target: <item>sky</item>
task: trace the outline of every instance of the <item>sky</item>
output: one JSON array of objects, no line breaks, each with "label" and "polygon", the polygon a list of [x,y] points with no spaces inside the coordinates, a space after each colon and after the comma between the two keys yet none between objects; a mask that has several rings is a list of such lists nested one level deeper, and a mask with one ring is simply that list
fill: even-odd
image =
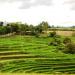
[{"label": "sky", "polygon": [[70,26],[75,25],[75,0],[0,0],[0,21],[13,22],[21,22],[25,23],[32,24],[36,25],[43,21],[47,21],[50,25],[61,26]]}]

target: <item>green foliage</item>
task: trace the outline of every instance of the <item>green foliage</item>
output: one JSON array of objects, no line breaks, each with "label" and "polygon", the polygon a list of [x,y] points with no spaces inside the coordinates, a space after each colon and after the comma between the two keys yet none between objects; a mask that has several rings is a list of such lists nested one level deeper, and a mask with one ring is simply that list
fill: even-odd
[{"label": "green foliage", "polygon": [[42,26],[40,25],[36,26],[35,27],[35,32],[39,34],[40,33],[42,33],[43,29],[42,31]]},{"label": "green foliage", "polygon": [[66,53],[75,54],[75,43],[72,43],[71,39],[69,38],[64,38],[63,43],[59,44],[57,47],[58,50],[62,50],[62,52]]},{"label": "green foliage", "polygon": [[56,37],[56,32],[54,31],[49,33],[49,37]]},{"label": "green foliage", "polygon": [[7,31],[5,26],[0,26],[0,35],[6,34]]},{"label": "green foliage", "polygon": [[[1,25],[0,28],[1,26],[0,30],[0,34],[3,34],[1,35],[6,34],[16,32],[17,34],[26,35],[38,35],[44,31],[47,31],[48,29],[48,23],[43,21],[43,22],[37,25],[38,26],[29,25],[26,23],[24,24],[16,22],[10,23],[9,23],[5,26]],[[5,29],[3,29],[4,27]],[[6,31],[4,30],[6,29]]]},{"label": "green foliage", "polygon": [[75,43],[68,43],[65,47],[64,53],[65,52],[66,53],[75,54]]},{"label": "green foliage", "polygon": [[4,22],[0,22],[0,26],[3,26]]},{"label": "green foliage", "polygon": [[41,23],[40,24],[42,27],[43,31],[47,31],[49,26],[48,22],[44,22],[44,21]]},{"label": "green foliage", "polygon": [[61,40],[60,39],[55,37],[56,38],[52,38],[54,39],[49,43],[49,45],[58,46],[61,44]]},{"label": "green foliage", "polygon": [[71,39],[69,38],[64,38],[63,43],[66,44],[71,43]]},{"label": "green foliage", "polygon": [[35,35],[35,27],[32,25],[29,26],[29,31],[31,31],[31,35]]}]

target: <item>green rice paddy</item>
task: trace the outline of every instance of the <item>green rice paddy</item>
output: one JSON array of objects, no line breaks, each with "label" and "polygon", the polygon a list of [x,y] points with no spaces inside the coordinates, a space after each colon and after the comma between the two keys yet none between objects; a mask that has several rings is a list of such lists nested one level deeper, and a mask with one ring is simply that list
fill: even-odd
[{"label": "green rice paddy", "polygon": [[[4,38],[0,38],[0,72],[2,73],[6,72],[5,73],[7,72],[12,73],[42,73],[46,74],[57,73],[57,72],[62,73],[71,73],[71,74],[75,73],[75,54],[66,54],[59,50],[56,50],[58,49],[54,46],[49,46],[48,44],[52,39],[53,38],[45,37],[41,37],[37,38],[33,36],[21,36],[15,35],[17,36],[8,37]],[[75,37],[71,37],[72,40],[75,41]],[[63,37],[60,39],[63,40]]]}]

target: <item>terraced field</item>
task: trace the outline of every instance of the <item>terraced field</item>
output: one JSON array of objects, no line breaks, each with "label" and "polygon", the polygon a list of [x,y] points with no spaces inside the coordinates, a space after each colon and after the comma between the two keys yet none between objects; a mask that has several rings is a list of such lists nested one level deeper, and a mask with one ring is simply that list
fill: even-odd
[{"label": "terraced field", "polygon": [[[57,47],[52,46],[48,46],[49,41],[53,40],[52,39],[52,38],[45,37],[41,37],[37,38],[32,36],[14,36],[12,37],[0,38],[0,72],[4,72],[2,73],[6,72],[21,73],[21,72],[26,73],[42,73],[46,74],[59,72],[64,73],[75,73],[75,55],[73,54],[74,55],[70,54],[65,54],[60,51],[55,48]],[[75,38],[75,37],[72,37],[73,42]],[[61,40],[63,39],[62,37]]]}]

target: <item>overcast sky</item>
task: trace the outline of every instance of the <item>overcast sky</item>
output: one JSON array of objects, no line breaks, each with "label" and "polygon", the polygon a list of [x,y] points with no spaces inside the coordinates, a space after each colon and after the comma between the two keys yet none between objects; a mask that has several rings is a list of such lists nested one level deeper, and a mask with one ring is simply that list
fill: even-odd
[{"label": "overcast sky", "polygon": [[19,21],[25,22],[31,24],[35,24],[35,25],[41,22],[42,21],[48,21],[50,25],[54,25],[67,26],[75,25],[75,0],[0,0],[0,21],[14,22]]}]

